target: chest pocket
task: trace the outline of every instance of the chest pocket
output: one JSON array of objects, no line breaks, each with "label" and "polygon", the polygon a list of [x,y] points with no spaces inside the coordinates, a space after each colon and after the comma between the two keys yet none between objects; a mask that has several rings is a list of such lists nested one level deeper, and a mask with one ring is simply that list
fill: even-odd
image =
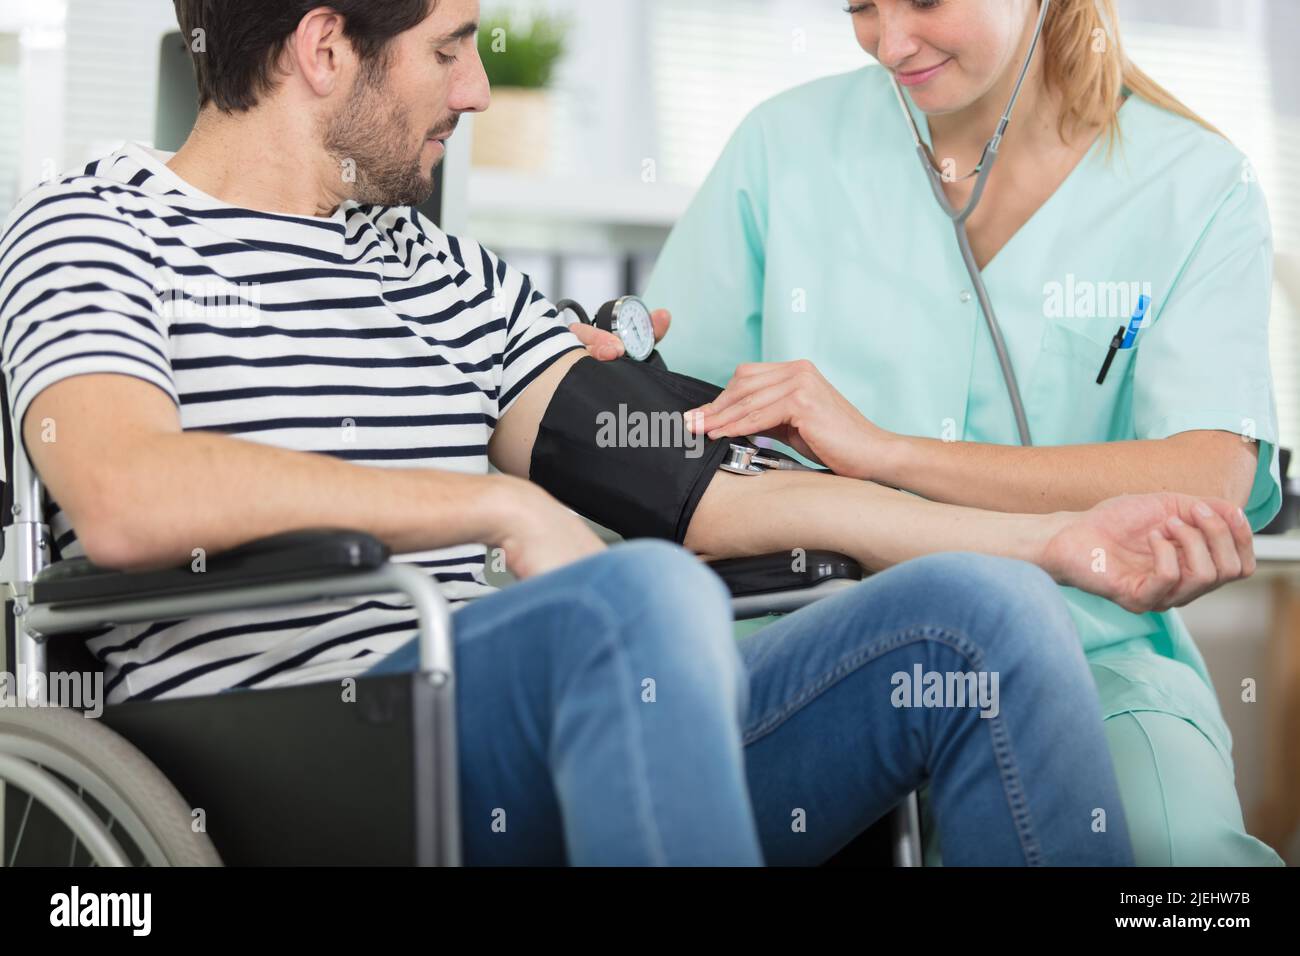
[{"label": "chest pocket", "polygon": [[1031,375],[1025,398],[1034,442],[1041,445],[1080,444],[1132,438],[1132,382],[1137,354],[1144,337],[1139,335],[1132,348],[1117,351],[1103,383],[1099,386],[1096,380],[1108,353],[1111,341],[1121,321],[1090,319],[1048,319],[1043,330],[1038,357]]}]

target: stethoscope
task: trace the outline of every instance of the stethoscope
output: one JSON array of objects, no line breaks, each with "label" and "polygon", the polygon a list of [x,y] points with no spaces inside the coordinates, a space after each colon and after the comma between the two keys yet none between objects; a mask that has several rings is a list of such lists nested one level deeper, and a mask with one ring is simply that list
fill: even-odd
[{"label": "stethoscope", "polygon": [[917,150],[935,196],[941,208],[952,220],[963,259],[987,323],[1012,405],[1022,446],[1032,445],[1026,413],[1014,369],[1009,358],[1001,328],[970,244],[966,224],[980,202],[1030,65],[1041,36],[1051,0],[1041,0],[1041,7],[1032,41],[1011,96],[994,135],[987,144],[975,169],[957,182],[976,177],[971,197],[965,207],[959,210],[952,205],[944,189],[945,178],[930,148],[925,144],[900,85],[891,73],[891,79],[902,111],[911,129]]}]

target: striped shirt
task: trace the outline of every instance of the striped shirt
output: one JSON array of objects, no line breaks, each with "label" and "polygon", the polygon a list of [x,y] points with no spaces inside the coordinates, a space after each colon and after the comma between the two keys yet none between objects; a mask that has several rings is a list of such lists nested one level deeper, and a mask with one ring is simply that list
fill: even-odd
[{"label": "striped shirt", "polygon": [[[0,354],[16,437],[26,409],[39,392],[65,377],[115,372],[152,382],[177,404],[182,427],[379,467],[436,468],[471,474],[488,472],[487,445],[497,421],[532,380],[562,354],[581,346],[529,279],[477,244],[446,235],[412,209],[345,203],[329,218],[280,215],[234,208],[196,190],[166,168],[167,154],[132,143],[83,171],[40,186],[18,203],[0,236]],[[415,613],[400,597],[384,596],[116,627],[91,635],[87,644],[104,666],[109,703],[330,680],[359,674],[415,634]],[[485,547],[471,544],[395,558],[427,568],[453,606],[491,591],[484,578]],[[66,515],[47,497],[45,511],[59,556],[84,555]]]}]

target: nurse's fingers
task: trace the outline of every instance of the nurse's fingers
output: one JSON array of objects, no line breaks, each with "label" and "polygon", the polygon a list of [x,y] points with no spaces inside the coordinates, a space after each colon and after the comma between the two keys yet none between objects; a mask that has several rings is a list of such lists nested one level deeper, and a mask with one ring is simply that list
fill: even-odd
[{"label": "nurse's fingers", "polygon": [[721,406],[716,398],[714,404],[723,408],[738,397],[775,382],[787,380],[792,377],[792,370],[787,364],[755,363],[738,367],[718,398],[723,400]]},{"label": "nurse's fingers", "polygon": [[1212,558],[1218,571],[1218,583],[1222,584],[1241,578],[1243,574],[1243,562],[1230,526],[1206,502],[1197,502],[1192,508],[1192,520],[1204,535]]},{"label": "nurse's fingers", "polygon": [[625,350],[620,339],[614,334],[587,324],[579,322],[570,324],[569,329],[582,343],[591,355],[601,361],[609,361],[619,358],[624,354]]},{"label": "nurse's fingers", "polygon": [[703,413],[705,428],[711,428],[732,419],[720,417],[730,410],[742,405],[746,412],[754,405],[752,397],[755,393],[778,384],[788,382],[790,374],[779,367],[775,367],[770,371],[741,379],[733,378],[722,392],[711,402],[691,411]]},{"label": "nurse's fingers", "polygon": [[714,416],[706,416],[702,425],[711,439],[756,434],[789,423],[795,410],[788,383],[778,383],[746,397]]},{"label": "nurse's fingers", "polygon": [[775,363],[746,363],[738,366],[720,395],[711,402],[693,411],[702,411],[706,416],[730,407],[760,389],[778,382],[792,382],[809,370],[815,373],[815,369],[811,364],[801,360],[791,362]]},{"label": "nurse's fingers", "polygon": [[662,341],[667,334],[671,321],[671,313],[666,309],[659,309],[651,312],[651,320],[656,344]]}]

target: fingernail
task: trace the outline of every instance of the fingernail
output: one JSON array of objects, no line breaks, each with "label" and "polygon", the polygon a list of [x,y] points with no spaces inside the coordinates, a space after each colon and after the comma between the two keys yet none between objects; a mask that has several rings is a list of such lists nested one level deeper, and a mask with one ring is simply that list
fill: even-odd
[{"label": "fingernail", "polygon": [[607,345],[601,348],[598,354],[598,358],[603,361],[610,361],[618,358],[619,353],[616,347]]},{"label": "fingernail", "polygon": [[1243,509],[1240,507],[1236,509],[1236,518],[1237,522],[1243,524],[1247,522],[1247,518]]},{"label": "fingernail", "polygon": [[1175,515],[1170,517],[1168,520],[1168,526],[1175,528],[1183,527],[1185,524],[1182,519]]},{"label": "fingernail", "polygon": [[1202,517],[1208,518],[1213,515],[1212,509],[1202,502],[1198,502],[1195,507],[1196,513]]}]

